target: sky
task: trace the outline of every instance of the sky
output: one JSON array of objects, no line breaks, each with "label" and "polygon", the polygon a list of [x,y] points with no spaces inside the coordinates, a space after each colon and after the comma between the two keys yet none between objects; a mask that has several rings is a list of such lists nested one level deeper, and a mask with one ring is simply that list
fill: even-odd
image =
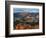
[{"label": "sky", "polygon": [[34,13],[38,13],[39,11],[39,9],[33,8],[13,8],[14,13],[22,12],[20,13],[27,12]]}]

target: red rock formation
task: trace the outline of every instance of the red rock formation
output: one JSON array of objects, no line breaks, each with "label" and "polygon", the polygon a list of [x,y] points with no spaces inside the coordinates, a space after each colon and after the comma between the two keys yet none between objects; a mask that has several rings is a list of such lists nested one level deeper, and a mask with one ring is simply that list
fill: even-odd
[{"label": "red rock formation", "polygon": [[31,29],[31,25],[25,25],[17,24],[16,27],[17,30],[24,29]]}]

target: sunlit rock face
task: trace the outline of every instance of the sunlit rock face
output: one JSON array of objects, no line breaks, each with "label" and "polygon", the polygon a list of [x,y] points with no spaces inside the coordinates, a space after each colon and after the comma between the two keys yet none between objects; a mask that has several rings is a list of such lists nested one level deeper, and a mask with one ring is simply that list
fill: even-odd
[{"label": "sunlit rock face", "polygon": [[16,30],[27,29],[31,29],[32,28],[31,25],[22,24],[24,25],[20,24],[17,24],[16,26]]},{"label": "sunlit rock face", "polygon": [[17,29],[15,30],[19,30],[30,29],[39,29],[39,25],[38,24],[36,25],[24,24],[17,24],[15,28]]}]

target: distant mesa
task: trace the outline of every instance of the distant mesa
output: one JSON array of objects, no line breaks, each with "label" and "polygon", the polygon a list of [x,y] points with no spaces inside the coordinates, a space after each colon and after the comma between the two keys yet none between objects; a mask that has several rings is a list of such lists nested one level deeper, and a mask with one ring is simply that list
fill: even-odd
[{"label": "distant mesa", "polygon": [[26,13],[20,13],[19,15],[23,16],[27,16],[29,14],[25,12]]},{"label": "distant mesa", "polygon": [[31,13],[27,12],[29,13],[25,12],[23,13],[14,13],[14,16],[17,17],[23,17],[30,16],[31,17],[32,16],[39,15],[39,13]]}]

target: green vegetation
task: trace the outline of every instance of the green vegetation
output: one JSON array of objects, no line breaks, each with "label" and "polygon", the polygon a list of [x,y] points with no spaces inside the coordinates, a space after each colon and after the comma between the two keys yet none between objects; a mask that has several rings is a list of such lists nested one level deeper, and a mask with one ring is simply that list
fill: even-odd
[{"label": "green vegetation", "polygon": [[20,23],[25,24],[29,24],[34,26],[35,25],[39,24],[39,22],[35,22],[33,19],[33,22],[28,22],[30,21],[23,19],[25,18],[22,18],[18,20],[16,19],[17,20],[13,23],[15,24],[19,24]]}]

